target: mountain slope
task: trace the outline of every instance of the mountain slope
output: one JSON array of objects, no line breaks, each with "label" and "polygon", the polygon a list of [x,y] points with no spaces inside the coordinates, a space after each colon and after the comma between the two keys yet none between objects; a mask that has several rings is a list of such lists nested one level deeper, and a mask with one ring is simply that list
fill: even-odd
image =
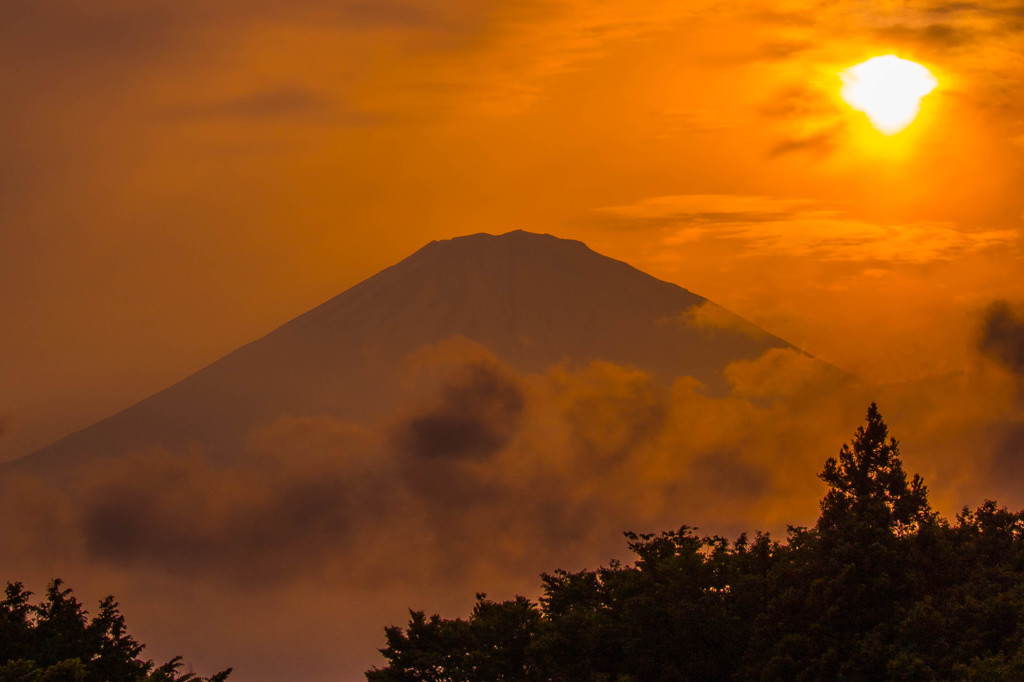
[{"label": "mountain slope", "polygon": [[347,418],[369,418],[394,405],[396,373],[404,357],[421,347],[459,334],[480,344],[520,371],[536,372],[563,361],[575,366],[598,359],[641,368],[667,384],[676,376],[693,375],[718,394],[726,388],[721,372],[733,360],[755,358],[769,348],[791,346],[689,291],[650,276],[626,264],[594,253],[581,242],[518,231],[499,236],[480,234],[430,243],[409,257],[159,393],[20,460],[18,466],[60,464],[94,456],[158,447],[176,449],[199,445],[211,453],[237,451],[250,431],[283,415],[327,414]]}]

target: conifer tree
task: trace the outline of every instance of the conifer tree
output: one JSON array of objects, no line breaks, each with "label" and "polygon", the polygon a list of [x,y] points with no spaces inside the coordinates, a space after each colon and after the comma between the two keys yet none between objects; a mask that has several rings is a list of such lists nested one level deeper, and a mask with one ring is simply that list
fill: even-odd
[{"label": "conifer tree", "polygon": [[844,443],[838,456],[828,458],[819,477],[830,487],[821,503],[822,513],[818,523],[819,530],[839,529],[848,530],[852,524],[865,524],[874,529],[888,529],[899,536],[916,531],[920,524],[933,517],[927,498],[927,489],[921,477],[915,474],[909,483],[900,458],[898,441],[888,437],[888,429],[880,414],[876,404],[872,403],[868,409],[866,426],[858,427],[851,446]]}]

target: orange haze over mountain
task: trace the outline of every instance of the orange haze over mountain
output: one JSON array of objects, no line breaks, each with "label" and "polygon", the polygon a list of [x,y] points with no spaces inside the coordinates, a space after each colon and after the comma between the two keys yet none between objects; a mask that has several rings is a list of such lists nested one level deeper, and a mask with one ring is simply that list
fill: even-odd
[{"label": "orange haze over mountain", "polygon": [[[875,1],[514,3],[425,0],[250,2],[16,0],[0,3],[0,341],[0,461],[21,458],[154,395],[436,240],[521,229],[571,239],[709,301],[647,335],[630,328],[650,312],[603,295],[629,348],[608,358],[582,310],[563,304],[566,331],[527,364],[531,346],[502,334],[524,311],[482,301],[501,289],[493,277],[468,308],[437,280],[422,284],[413,310],[486,310],[493,337],[474,340],[467,319],[456,337],[375,337],[365,351],[400,360],[386,410],[347,413],[319,399],[331,392],[267,380],[311,409],[285,415],[270,397],[232,432],[252,459],[249,467],[226,466],[214,445],[145,440],[164,427],[139,419],[139,442],[62,493],[30,471],[3,474],[4,542],[3,578],[26,580],[37,593],[55,570],[87,598],[115,592],[154,657],[181,651],[203,671],[236,664],[241,679],[280,679],[304,663],[306,679],[356,673],[406,606],[464,610],[477,589],[498,598],[535,590],[537,571],[595,565],[621,550],[617,532],[693,524],[723,532],[812,521],[820,489],[814,475],[876,400],[903,449],[907,468],[925,474],[935,505],[947,513],[988,496],[1021,507],[1024,347],[1021,229],[1024,216],[1024,26],[1020,2]],[[842,99],[840,73],[883,54],[927,67],[938,82],[907,129],[886,136]],[[663,348],[666,330],[730,330],[737,319],[772,341],[740,358],[724,352],[711,379],[666,378],[640,360]],[[492,456],[425,467],[414,458],[418,418],[467,412],[492,425],[477,432]],[[557,306],[570,273],[564,269],[530,299]],[[202,391],[209,429],[232,411]],[[311,377],[325,354],[292,358]],[[323,491],[338,483],[350,491],[341,501]],[[668,374],[701,374],[680,361]]]}]

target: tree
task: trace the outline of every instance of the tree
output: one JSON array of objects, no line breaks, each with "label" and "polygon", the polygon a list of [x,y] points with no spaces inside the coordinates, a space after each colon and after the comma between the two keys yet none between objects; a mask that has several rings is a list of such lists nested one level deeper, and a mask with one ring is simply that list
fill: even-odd
[{"label": "tree", "polygon": [[230,673],[230,668],[207,679],[188,673],[179,674],[180,657],[158,667],[153,661],[138,658],[144,647],[127,632],[125,621],[113,596],[101,600],[97,614],[91,620],[70,589],[64,589],[62,580],[54,579],[47,588],[45,601],[35,605],[29,602],[31,595],[20,582],[8,583],[0,607],[0,682],[224,682]]},{"label": "tree", "polygon": [[522,597],[499,603],[487,599],[485,594],[479,593],[472,613],[468,619],[447,620],[435,615],[428,619],[422,611],[411,611],[408,628],[389,627],[385,630],[388,646],[380,651],[389,661],[389,667],[368,671],[365,676],[372,682],[526,682],[543,679],[536,676],[531,648],[540,620],[540,612],[530,600]]},{"label": "tree", "polygon": [[913,545],[919,531],[934,525],[925,485],[917,474],[908,482],[896,440],[891,437],[876,404],[869,405],[865,424],[857,429],[850,444],[843,444],[837,457],[828,457],[819,477],[829,486],[820,504],[821,514],[813,529],[792,529],[785,560],[772,572],[784,601],[772,600],[770,626],[763,631],[764,652],[772,663],[773,679],[880,679],[888,677],[889,651],[899,610],[915,597]]},{"label": "tree", "polygon": [[897,442],[891,438],[876,405],[869,406],[867,420],[837,457],[828,458],[820,477],[827,485],[818,521],[813,527],[790,527],[785,543],[757,533],[753,542],[696,536],[691,528],[649,535],[626,534],[635,562],[576,572],[559,570],[542,576],[544,594],[536,605],[522,597],[499,604],[480,599],[470,618],[449,620],[415,611],[407,629],[387,628],[389,667],[368,672],[368,680],[429,680],[435,682],[510,680],[560,682],[654,682],[703,679],[777,681],[858,680],[983,680],[1024,679],[1024,512],[1012,513],[990,501],[973,511],[964,509],[953,525],[931,511],[922,479],[905,474]]},{"label": "tree", "polygon": [[888,437],[888,430],[874,402],[867,411],[867,425],[858,427],[851,446],[844,443],[837,458],[829,457],[819,477],[830,487],[821,503],[822,513],[817,526],[822,530],[839,529],[848,530],[851,524],[865,524],[872,528],[890,530],[898,535],[911,533],[932,517],[927,497],[927,488],[919,475],[915,474],[909,484],[900,459],[898,441]]}]

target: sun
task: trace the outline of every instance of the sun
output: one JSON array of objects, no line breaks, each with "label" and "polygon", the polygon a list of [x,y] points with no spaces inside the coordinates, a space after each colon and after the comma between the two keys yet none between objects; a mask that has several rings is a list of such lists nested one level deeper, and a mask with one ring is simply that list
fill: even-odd
[{"label": "sun", "polygon": [[913,122],[919,112],[921,99],[937,87],[938,81],[925,66],[891,55],[872,58],[838,73],[843,83],[840,95],[852,108],[865,113],[873,126],[885,135],[893,135],[901,131]]}]

